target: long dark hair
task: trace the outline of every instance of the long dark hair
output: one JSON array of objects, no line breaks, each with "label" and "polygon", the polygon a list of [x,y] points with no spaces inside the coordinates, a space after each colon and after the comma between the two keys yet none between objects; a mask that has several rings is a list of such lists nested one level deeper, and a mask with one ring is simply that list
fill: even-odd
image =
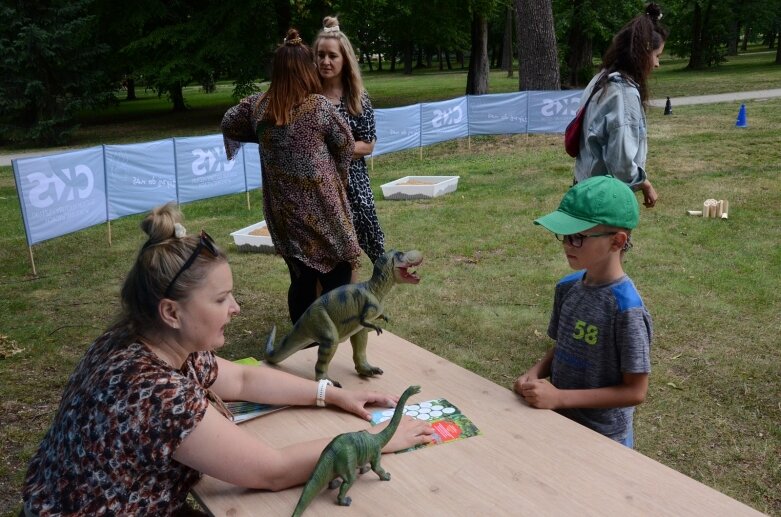
[{"label": "long dark hair", "polygon": [[303,102],[308,95],[321,92],[321,82],[314,65],[314,60],[311,50],[302,40],[297,29],[290,28],[283,43],[279,46],[274,55],[271,82],[267,94],[269,101],[268,107],[265,111],[264,119],[275,125],[286,125],[291,122],[293,107]]},{"label": "long dark hair", "polygon": [[651,3],[646,6],[645,13],[636,17],[623,26],[614,37],[603,58],[603,67],[605,75],[615,72],[619,72],[625,77],[629,78],[638,84],[641,100],[645,106],[648,99],[648,93],[647,80],[653,68],[653,51],[659,49],[668,37],[668,30],[659,23],[662,16],[661,9],[658,4]]}]

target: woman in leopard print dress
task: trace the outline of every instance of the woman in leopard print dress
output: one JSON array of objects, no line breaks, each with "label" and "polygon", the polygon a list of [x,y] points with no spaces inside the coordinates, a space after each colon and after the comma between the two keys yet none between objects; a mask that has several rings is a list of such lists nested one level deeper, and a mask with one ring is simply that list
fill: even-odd
[{"label": "woman in leopard print dress", "polygon": [[264,214],[275,249],[285,260],[289,270],[291,282],[288,292],[289,319],[295,323],[317,297],[318,283],[324,293],[351,282],[352,271],[358,267],[361,250],[354,230],[352,213],[347,195],[349,165],[353,156],[354,142],[350,128],[331,103],[321,94],[320,80],[313,66],[313,54],[292,28],[284,44],[275,52],[271,84],[267,92],[250,96],[226,112],[221,125],[228,157],[232,158],[238,150],[241,142],[259,142],[261,156]]},{"label": "woman in leopard print dress", "polygon": [[313,45],[316,56],[316,62],[323,86],[323,93],[337,108],[340,113],[348,123],[355,141],[355,148],[349,171],[348,197],[352,210],[353,222],[360,246],[373,262],[384,253],[384,235],[378,219],[365,161],[364,157],[372,153],[376,139],[374,115],[372,105],[364,88],[356,58],[349,39],[339,28],[337,19],[333,17],[326,17],[323,22],[323,27]]}]

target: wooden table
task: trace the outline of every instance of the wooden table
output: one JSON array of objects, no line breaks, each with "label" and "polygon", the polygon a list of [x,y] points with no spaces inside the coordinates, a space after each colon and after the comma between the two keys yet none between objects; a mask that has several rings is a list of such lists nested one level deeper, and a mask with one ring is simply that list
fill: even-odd
[{"label": "wooden table", "polygon": [[[366,380],[358,377],[353,368],[349,343],[341,344],[328,373],[346,387],[378,390],[400,395],[409,384],[420,384],[423,390],[407,404],[445,397],[480,428],[482,435],[406,453],[383,455],[382,465],[393,477],[385,483],[370,471],[359,478],[349,492],[353,505],[348,508],[335,505],[336,490],[324,490],[310,505],[304,515],[352,517],[391,516],[610,515],[708,515],[761,515],[755,510],[684,475],[550,411],[530,408],[510,391],[386,331],[381,336],[371,335],[368,351],[369,362],[384,369],[384,376]],[[368,427],[368,423],[335,409],[290,408],[241,424],[260,438],[277,447],[310,439]],[[275,493],[239,488],[207,476],[192,491],[198,500],[215,516],[290,516],[300,495],[301,487]],[[314,348],[297,353],[282,363],[279,368],[313,379],[316,352]]]}]

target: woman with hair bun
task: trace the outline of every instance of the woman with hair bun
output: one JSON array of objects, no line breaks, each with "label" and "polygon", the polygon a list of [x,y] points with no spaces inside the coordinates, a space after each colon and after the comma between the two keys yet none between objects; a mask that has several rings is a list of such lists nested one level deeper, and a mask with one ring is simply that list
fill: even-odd
[{"label": "woman with hair bun", "polygon": [[[241,311],[232,293],[233,281],[227,258],[205,231],[187,235],[180,212],[173,203],[155,209],[140,225],[149,238],[141,248],[121,290],[122,311],[116,322],[90,346],[67,383],[54,420],[29,465],[22,492],[24,504],[21,516],[188,515],[187,495],[203,473],[242,487],[279,490],[304,483],[331,436],[275,449],[232,422],[222,400],[246,400],[278,405],[312,405],[326,403],[368,419],[367,404],[394,404],[399,397],[373,392],[328,387],[321,399],[318,383],[271,368],[239,365],[219,357],[214,352],[225,344],[224,327]],[[384,451],[391,452],[430,441],[431,427],[405,419]]]},{"label": "woman with hair bun", "polygon": [[579,152],[574,167],[575,183],[593,176],[610,174],[622,180],[634,190],[643,191],[644,205],[649,208],[655,206],[658,196],[646,173],[645,166],[647,154],[647,131],[645,109],[649,96],[648,79],[654,68],[659,67],[659,59],[669,32],[659,22],[662,17],[661,8],[652,2],[646,8],[645,12],[624,25],[614,37],[603,58],[602,70],[590,81],[581,98],[581,106],[591,95],[592,91],[597,90],[585,112]]},{"label": "woman with hair bun", "polygon": [[288,292],[288,305],[291,321],[295,323],[317,296],[317,283],[321,284],[323,293],[350,282],[353,269],[358,267],[361,250],[355,233],[350,206],[347,196],[348,172],[354,149],[354,141],[349,127],[331,103],[321,95],[321,83],[313,64],[314,59],[310,49],[303,42],[297,30],[291,29],[274,54],[271,83],[267,92],[247,97],[226,112],[221,123],[228,157],[232,159],[240,147],[240,142],[258,142],[260,147],[264,215],[276,251],[284,258],[289,270],[291,282]]},{"label": "woman with hair bun", "polygon": [[323,94],[336,108],[349,125],[355,141],[355,148],[349,170],[348,198],[351,206],[354,226],[360,246],[373,262],[385,252],[384,235],[377,216],[374,198],[368,175],[366,162],[364,157],[372,153],[376,139],[374,112],[368,94],[364,88],[359,66],[352,46],[347,36],[341,31],[337,17],[324,17],[323,28],[319,33],[313,45],[318,72],[322,81]]}]

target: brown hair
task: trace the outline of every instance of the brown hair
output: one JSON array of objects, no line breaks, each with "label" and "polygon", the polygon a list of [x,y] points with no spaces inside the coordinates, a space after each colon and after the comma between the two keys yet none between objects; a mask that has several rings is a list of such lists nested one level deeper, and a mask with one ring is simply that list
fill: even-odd
[{"label": "brown hair", "polygon": [[[649,94],[647,84],[647,80],[653,68],[653,51],[659,49],[668,37],[668,30],[659,23],[662,16],[660,7],[654,3],[649,3],[646,8],[645,13],[636,17],[622,27],[614,37],[603,58],[603,68],[606,74],[618,71],[621,75],[631,79],[638,84],[641,100],[644,106],[647,102]],[[607,83],[606,80],[603,89]]]},{"label": "brown hair", "polygon": [[123,284],[121,291],[121,300],[122,310],[113,328],[126,330],[133,336],[137,335],[147,328],[159,326],[158,306],[163,297],[174,300],[185,299],[194,288],[201,284],[213,266],[227,261],[226,255],[218,249],[216,256],[202,249],[199,255],[189,268],[182,272],[166,296],[165,292],[174,277],[196,249],[200,241],[199,233],[177,237],[177,223],[181,233],[183,217],[175,203],[171,202],[154,209],[140,224],[141,228],[148,236]]},{"label": "brown hair", "polygon": [[337,17],[326,16],[323,20],[323,28],[319,33],[313,45],[316,54],[321,41],[325,39],[333,39],[338,42],[340,51],[343,57],[342,80],[343,91],[347,107],[351,115],[358,116],[362,114],[363,110],[361,98],[364,88],[359,66],[354,50],[347,36],[340,29]]},{"label": "brown hair", "polygon": [[321,85],[319,77],[313,64],[313,56],[311,50],[302,40],[297,29],[289,29],[282,45],[278,47],[274,54],[271,83],[264,97],[268,95],[269,103],[264,115],[264,119],[278,126],[290,124],[292,118],[293,107],[301,103],[311,94],[321,92]]}]

